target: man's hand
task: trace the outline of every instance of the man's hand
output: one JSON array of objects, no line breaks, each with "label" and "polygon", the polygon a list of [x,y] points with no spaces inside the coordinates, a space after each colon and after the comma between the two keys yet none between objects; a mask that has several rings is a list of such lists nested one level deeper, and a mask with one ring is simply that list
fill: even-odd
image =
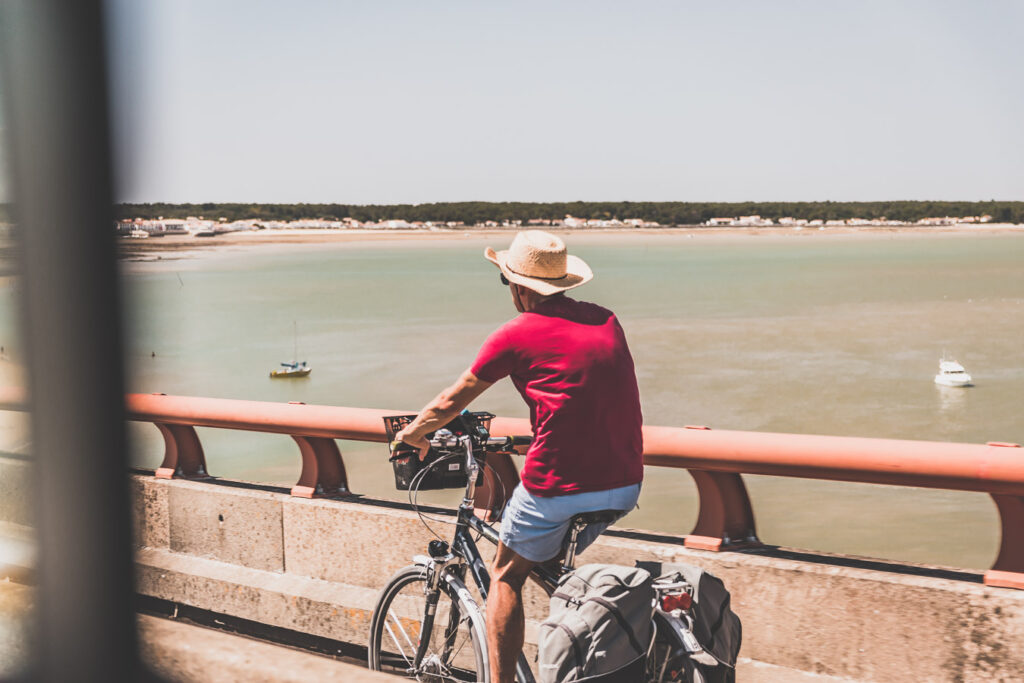
[{"label": "man's hand", "polygon": [[393,451],[398,442],[404,443],[419,450],[418,458],[422,461],[429,451],[430,445],[429,441],[423,436],[417,434],[407,428],[401,431],[395,435],[395,440],[392,444]]},{"label": "man's hand", "polygon": [[395,436],[395,441],[400,441],[420,450],[420,460],[424,459],[430,448],[425,435],[446,425],[478,396],[492,384],[476,377],[468,368],[454,384],[443,391],[420,412],[414,420]]}]

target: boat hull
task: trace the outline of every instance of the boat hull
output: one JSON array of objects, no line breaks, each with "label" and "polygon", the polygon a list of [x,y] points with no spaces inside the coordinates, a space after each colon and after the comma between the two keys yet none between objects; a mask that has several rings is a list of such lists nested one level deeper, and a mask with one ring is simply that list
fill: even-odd
[{"label": "boat hull", "polygon": [[960,378],[953,378],[941,375],[937,375],[934,380],[937,385],[952,387],[968,387],[973,385],[970,377]]},{"label": "boat hull", "polygon": [[311,368],[304,368],[306,369],[294,370],[285,370],[279,371],[275,370],[270,373],[270,378],[295,378],[308,376],[311,372]]}]

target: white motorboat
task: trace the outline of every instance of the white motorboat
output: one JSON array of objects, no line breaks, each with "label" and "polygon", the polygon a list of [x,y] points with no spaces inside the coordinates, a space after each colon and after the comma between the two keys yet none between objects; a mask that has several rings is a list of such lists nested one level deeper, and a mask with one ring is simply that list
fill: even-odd
[{"label": "white motorboat", "polygon": [[941,359],[939,365],[939,373],[934,377],[935,384],[952,387],[963,387],[972,386],[972,379],[961,364],[954,360]]}]

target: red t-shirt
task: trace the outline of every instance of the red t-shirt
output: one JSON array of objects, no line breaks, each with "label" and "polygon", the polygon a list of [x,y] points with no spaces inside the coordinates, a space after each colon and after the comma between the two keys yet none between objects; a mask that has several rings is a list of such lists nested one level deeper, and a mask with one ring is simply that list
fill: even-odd
[{"label": "red t-shirt", "polygon": [[522,483],[531,494],[546,497],[611,489],[641,482],[643,476],[642,455],[642,419],[634,365],[623,330],[612,312],[594,304],[577,301],[562,295],[551,298],[500,327],[485,341],[470,371],[480,379],[493,383],[508,375],[528,405],[534,438],[521,473]]}]

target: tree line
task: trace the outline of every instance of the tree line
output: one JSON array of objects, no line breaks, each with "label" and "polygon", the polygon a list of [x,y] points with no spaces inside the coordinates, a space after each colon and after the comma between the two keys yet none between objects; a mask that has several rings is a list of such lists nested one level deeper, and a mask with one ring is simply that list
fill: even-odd
[{"label": "tree line", "polygon": [[1024,223],[1024,202],[1004,201],[893,201],[859,202],[591,202],[456,202],[390,205],[209,203],[180,204],[158,203],[123,203],[115,207],[118,219],[201,216],[207,219],[283,221],[314,218],[338,220],[349,217],[361,222],[400,219],[408,221],[459,222],[471,225],[488,221],[527,221],[531,219],[558,220],[568,215],[589,219],[625,219],[636,218],[665,225],[697,225],[715,217],[755,215],[775,220],[782,218],[837,220],[854,218],[895,220],[912,222],[925,217],[956,217],[990,215],[995,222]]}]

